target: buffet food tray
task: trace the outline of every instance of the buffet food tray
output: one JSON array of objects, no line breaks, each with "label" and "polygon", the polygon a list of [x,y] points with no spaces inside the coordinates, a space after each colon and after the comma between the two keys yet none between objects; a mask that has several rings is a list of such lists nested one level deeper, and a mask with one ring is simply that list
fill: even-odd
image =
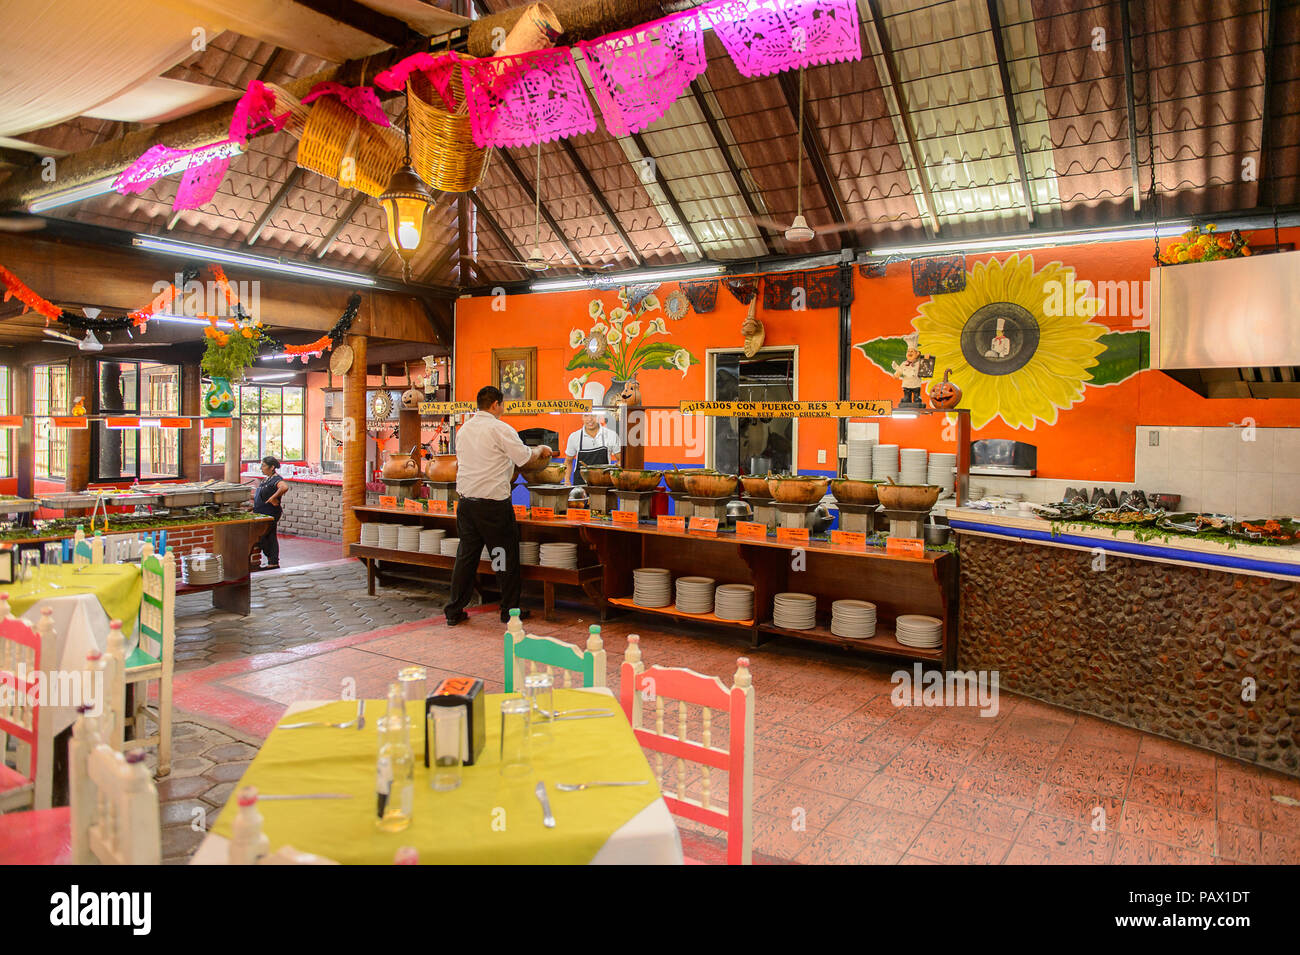
[{"label": "buffet food tray", "polygon": [[224,483],[215,485],[207,489],[205,493],[210,502],[216,504],[242,503],[252,499],[254,489],[251,485],[229,484]]},{"label": "buffet food tray", "polygon": [[183,508],[203,505],[207,500],[207,488],[201,485],[189,484],[173,485],[135,486],[131,489],[137,493],[145,493],[155,497],[167,508]]},{"label": "buffet food tray", "polygon": [[98,495],[83,493],[58,493],[42,496],[39,500],[40,506],[62,510],[94,509],[102,498]]},{"label": "buffet food tray", "polygon": [[39,501],[31,499],[24,499],[23,498],[0,498],[0,513],[9,514],[30,513],[35,511],[40,505]]},{"label": "buffet food tray", "polygon": [[127,506],[131,507],[142,506],[153,506],[161,504],[161,496],[155,493],[133,492],[118,493],[107,497],[106,503],[113,506]]}]

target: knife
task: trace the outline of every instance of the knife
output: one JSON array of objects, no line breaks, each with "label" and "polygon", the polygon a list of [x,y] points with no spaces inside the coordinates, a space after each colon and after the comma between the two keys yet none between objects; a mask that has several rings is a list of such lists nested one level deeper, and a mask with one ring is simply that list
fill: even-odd
[{"label": "knife", "polygon": [[604,718],[614,715],[609,711],[605,712],[585,715],[576,715],[556,717],[552,722],[556,721],[589,719],[600,718]]},{"label": "knife", "polygon": [[316,793],[312,794],[258,794],[257,798],[259,801],[282,800],[325,799],[348,799],[352,798],[351,794],[337,793]]},{"label": "knife", "polygon": [[554,828],[556,825],[556,821],[552,813],[544,782],[539,782],[534,790],[542,806],[544,815],[543,823],[546,828]]}]

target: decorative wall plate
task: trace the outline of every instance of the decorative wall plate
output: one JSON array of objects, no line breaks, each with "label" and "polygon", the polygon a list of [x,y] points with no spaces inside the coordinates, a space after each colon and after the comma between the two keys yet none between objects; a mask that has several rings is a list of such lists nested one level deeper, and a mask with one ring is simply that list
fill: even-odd
[{"label": "decorative wall plate", "polygon": [[369,410],[371,418],[381,420],[387,419],[391,415],[393,404],[392,395],[386,390],[376,391],[372,396]]},{"label": "decorative wall plate", "polygon": [[348,345],[341,343],[334,348],[330,358],[329,367],[332,374],[342,376],[346,374],[352,366],[354,357],[352,348]]},{"label": "decorative wall plate", "polygon": [[683,319],[687,314],[690,308],[690,301],[680,289],[672,292],[665,298],[663,308],[668,318],[675,321]]}]

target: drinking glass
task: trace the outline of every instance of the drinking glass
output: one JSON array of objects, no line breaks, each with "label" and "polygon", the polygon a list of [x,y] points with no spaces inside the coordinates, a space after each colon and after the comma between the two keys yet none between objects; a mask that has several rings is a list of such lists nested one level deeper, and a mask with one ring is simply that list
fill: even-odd
[{"label": "drinking glass", "polygon": [[549,744],[553,739],[552,724],[554,711],[553,698],[554,680],[552,675],[547,673],[534,673],[525,675],[524,686],[524,693],[530,704],[530,733],[535,743]]},{"label": "drinking glass", "polygon": [[35,585],[39,571],[40,553],[34,548],[28,548],[21,551],[21,572],[20,579],[25,582],[30,582]]},{"label": "drinking glass", "polygon": [[42,567],[43,584],[51,581],[57,576],[54,569],[62,565],[62,542],[47,542],[44,546],[44,557]]},{"label": "drinking glass", "polygon": [[422,702],[426,699],[427,675],[426,668],[418,666],[409,666],[399,670],[398,681],[402,687],[405,701],[418,701]]},{"label": "drinking glass", "polygon": [[435,791],[444,792],[456,789],[461,783],[462,766],[467,746],[467,724],[465,706],[431,706],[427,718],[427,727],[430,755],[430,788]]},{"label": "drinking glass", "polygon": [[523,698],[509,698],[501,702],[500,774],[507,777],[516,777],[525,776],[531,773],[530,750],[530,701]]}]

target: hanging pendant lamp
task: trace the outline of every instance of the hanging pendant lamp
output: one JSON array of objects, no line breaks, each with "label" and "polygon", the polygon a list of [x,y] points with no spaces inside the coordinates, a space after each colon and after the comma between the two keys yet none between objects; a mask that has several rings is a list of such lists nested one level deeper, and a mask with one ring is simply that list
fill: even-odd
[{"label": "hanging pendant lamp", "polygon": [[409,143],[409,117],[405,121],[405,157],[402,166],[395,172],[378,200],[386,215],[389,242],[402,260],[404,280],[409,281],[411,263],[421,243],[425,219],[428,211],[437,200],[413,168]]}]

